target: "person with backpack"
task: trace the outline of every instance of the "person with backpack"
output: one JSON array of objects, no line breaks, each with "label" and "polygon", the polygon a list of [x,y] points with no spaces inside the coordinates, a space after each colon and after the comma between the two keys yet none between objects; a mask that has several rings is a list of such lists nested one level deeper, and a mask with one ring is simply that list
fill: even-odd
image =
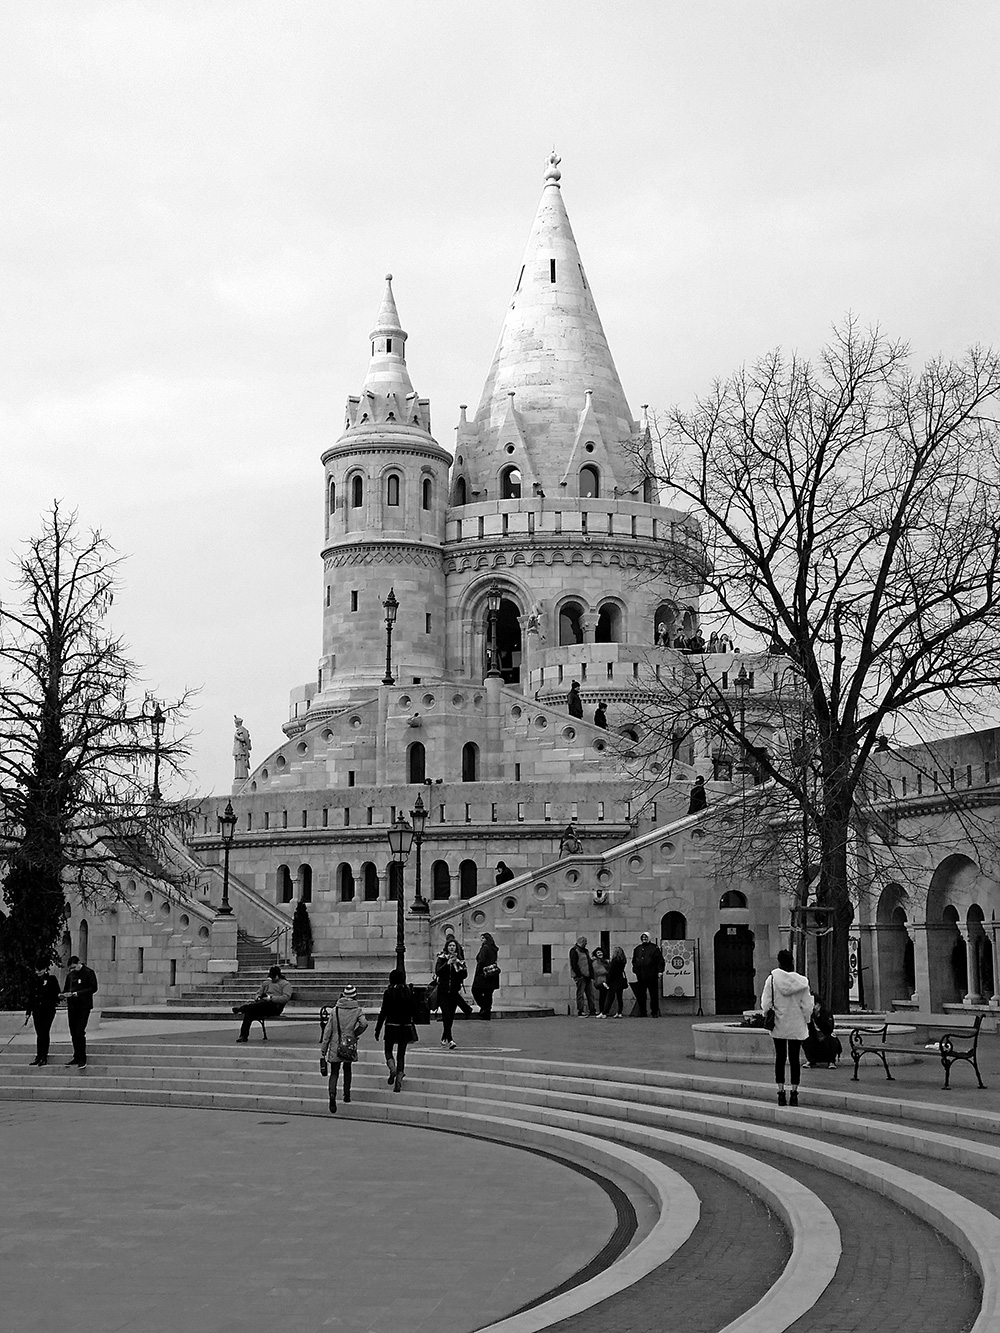
[{"label": "person with backpack", "polygon": [[356,987],[348,985],[343,990],[323,1031],[320,1047],[320,1072],[325,1075],[329,1066],[329,1110],[335,1115],[337,1111],[336,1093],[341,1066],[344,1072],[343,1101],[347,1104],[351,1103],[352,1066],[358,1055],[357,1041],[368,1025],[358,1001]]}]

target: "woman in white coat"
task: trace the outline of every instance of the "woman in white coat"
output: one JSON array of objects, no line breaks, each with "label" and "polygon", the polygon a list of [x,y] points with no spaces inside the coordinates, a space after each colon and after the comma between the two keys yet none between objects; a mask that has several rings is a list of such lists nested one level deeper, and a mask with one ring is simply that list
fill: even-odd
[{"label": "woman in white coat", "polygon": [[[808,1023],[812,1013],[814,1003],[808,979],[794,971],[794,960],[790,950],[784,949],[777,954],[777,967],[772,970],[763,987],[760,1006],[765,1015],[772,1009],[776,1015],[772,1032],[775,1056],[775,1077],[777,1085],[777,1098],[779,1106],[798,1106],[798,1088],[800,1076],[800,1045],[808,1036]],[[786,1058],[789,1068],[791,1087],[790,1096],[786,1101],[785,1082]]]}]

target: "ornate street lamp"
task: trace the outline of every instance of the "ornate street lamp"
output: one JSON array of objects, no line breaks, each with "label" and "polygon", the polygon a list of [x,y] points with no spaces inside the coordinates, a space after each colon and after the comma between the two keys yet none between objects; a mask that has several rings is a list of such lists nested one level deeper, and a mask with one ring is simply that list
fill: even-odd
[{"label": "ornate street lamp", "polygon": [[219,915],[232,915],[232,909],[229,902],[229,872],[230,850],[233,842],[237,821],[237,816],[229,799],[223,813],[217,816],[219,833],[223,844],[224,856],[223,879],[223,893],[222,900],[219,910]]},{"label": "ornate street lamp", "polygon": [[429,812],[424,806],[420,794],[418,794],[413,808],[410,812],[410,817],[416,850],[415,896],[410,911],[416,914],[429,914],[429,905],[421,894],[421,850],[424,833]]},{"label": "ornate street lamp", "polygon": [[401,812],[390,828],[387,836],[393,860],[400,864],[400,882],[397,888],[397,925],[396,948],[396,968],[405,976],[405,948],[404,925],[403,884],[402,868],[408,857],[413,841],[413,829]]},{"label": "ornate street lamp", "polygon": [[749,749],[746,734],[746,698],[750,683],[750,677],[746,670],[745,664],[741,664],[740,670],[734,683],[738,695],[739,703],[740,728],[739,747],[739,759],[738,770],[741,774],[741,786],[745,785],[745,776],[747,769],[747,756]]},{"label": "ornate street lamp", "polygon": [[502,595],[501,587],[495,579],[487,590],[487,678],[502,676],[499,665],[497,643],[497,627]]},{"label": "ornate street lamp", "polygon": [[390,591],[384,602],[386,634],[386,668],[382,683],[388,686],[394,685],[394,677],[392,673],[391,658],[391,648],[393,627],[398,613],[399,603],[394,594],[394,589],[390,587]]},{"label": "ornate street lamp", "polygon": [[162,799],[159,784],[160,753],[161,736],[165,725],[166,717],[158,701],[151,696],[147,696],[143,704],[142,713],[149,723],[153,737],[153,756],[154,760],[152,789],[150,794],[152,802],[158,802]]}]

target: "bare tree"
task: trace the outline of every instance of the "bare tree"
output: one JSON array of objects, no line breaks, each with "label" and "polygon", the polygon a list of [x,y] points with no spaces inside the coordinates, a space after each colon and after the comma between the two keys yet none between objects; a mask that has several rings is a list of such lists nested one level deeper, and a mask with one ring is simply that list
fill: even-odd
[{"label": "bare tree", "polygon": [[[880,735],[924,740],[951,723],[977,721],[995,705],[1000,671],[1000,487],[996,403],[1000,385],[1000,360],[991,352],[973,348],[959,361],[933,360],[916,376],[907,366],[908,348],[846,321],[815,364],[775,352],[719,383],[689,413],[678,409],[653,420],[650,433],[634,443],[635,470],[677,503],[688,502],[703,528],[700,544],[676,543],[664,562],[664,573],[703,588],[707,605],[750,646],[756,644],[793,665],[806,728],[783,747],[784,760],[756,742],[721,688],[715,690],[711,724],[734,742],[744,763],[805,818],[815,837],[820,870],[819,901],[833,912],[831,1000],[840,1009],[847,1002],[851,832]],[[799,762],[788,762],[797,740]]]},{"label": "bare tree", "polygon": [[2,889],[7,912],[0,924],[0,988],[7,1001],[20,999],[30,968],[50,959],[67,910],[67,892],[74,891],[87,904],[115,896],[117,877],[130,871],[165,873],[159,852],[184,803],[164,800],[159,794],[159,770],[181,774],[187,746],[175,728],[187,710],[188,696],[155,710],[134,699],[137,671],[122,642],[105,627],[117,584],[119,560],[100,533],[82,533],[75,516],[54,503],[38,536],[30,540],[16,563],[17,602],[0,604],[0,816],[8,866]]}]

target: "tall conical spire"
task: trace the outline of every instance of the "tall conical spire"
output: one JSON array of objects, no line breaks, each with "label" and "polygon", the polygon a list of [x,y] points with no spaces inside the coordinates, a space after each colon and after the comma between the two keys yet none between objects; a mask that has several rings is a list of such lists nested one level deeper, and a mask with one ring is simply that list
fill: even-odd
[{"label": "tall conical spire", "polygon": [[392,288],[392,273],[385,276],[385,289],[374,327],[369,336],[371,347],[371,361],[362,392],[372,391],[383,396],[393,392],[403,398],[414,392],[405,363],[405,346],[407,334],[401,327]]},{"label": "tall conical spire", "polygon": [[[627,487],[629,467],[618,446],[636,431],[582,263],[561,193],[560,158],[553,152],[547,160],[542,194],[526,248],[524,259],[475,419],[475,438],[459,438],[474,490],[496,497],[496,475],[516,442],[522,474],[530,473],[547,494],[573,493],[573,480],[580,461],[600,462],[608,492],[616,484]],[[515,421],[521,438],[507,440]],[[586,461],[577,455],[590,444]]]}]

